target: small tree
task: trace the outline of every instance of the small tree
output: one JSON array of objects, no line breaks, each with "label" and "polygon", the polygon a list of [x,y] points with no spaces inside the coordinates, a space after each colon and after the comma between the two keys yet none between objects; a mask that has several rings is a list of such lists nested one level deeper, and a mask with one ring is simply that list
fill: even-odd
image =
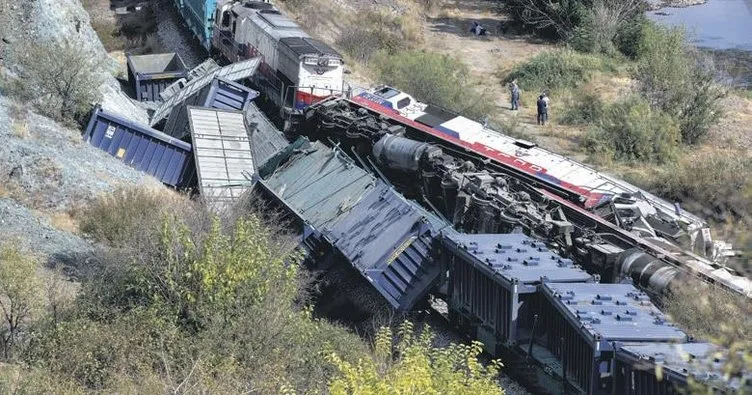
[{"label": "small tree", "polygon": [[593,0],[592,5],[584,14],[581,23],[574,29],[573,38],[575,46],[579,49],[596,53],[613,53],[618,36],[627,28],[629,24],[638,19],[643,11],[643,0]]},{"label": "small tree", "polygon": [[100,60],[73,44],[66,41],[61,43],[57,42],[29,43],[19,45],[15,52],[17,61],[20,67],[20,77],[16,82],[15,93],[26,101],[32,102],[40,112],[62,121],[69,122],[75,121],[82,122],[94,102],[99,100],[98,87],[103,83],[97,72],[100,66]]},{"label": "small tree", "polygon": [[40,302],[41,286],[36,274],[36,263],[33,259],[19,251],[18,247],[14,245],[2,245],[0,249],[0,310],[3,315],[3,324],[0,328],[0,347],[4,360],[9,360],[13,357],[14,346],[23,333],[25,325]]},{"label": "small tree", "polygon": [[706,134],[709,128],[721,114],[719,100],[725,96],[725,90],[716,78],[714,68],[709,58],[702,56],[695,50],[688,47],[685,33],[682,29],[661,27],[651,23],[645,23],[637,51],[638,65],[635,75],[643,94],[652,104],[678,120],[683,142],[691,144],[696,142]]},{"label": "small tree", "polygon": [[416,337],[411,323],[405,322],[400,328],[398,334],[399,340],[394,344],[392,330],[383,327],[376,336],[374,354],[374,358],[369,360],[360,360],[355,365],[344,361],[336,355],[330,355],[329,360],[338,368],[339,376],[330,381],[329,390],[333,395],[352,394],[374,395],[379,394],[435,393],[458,394],[504,394],[496,381],[501,363],[494,361],[486,367],[477,360],[483,348],[479,342],[473,342],[470,346],[453,344],[446,348],[436,348],[431,345],[433,336],[428,329]]}]

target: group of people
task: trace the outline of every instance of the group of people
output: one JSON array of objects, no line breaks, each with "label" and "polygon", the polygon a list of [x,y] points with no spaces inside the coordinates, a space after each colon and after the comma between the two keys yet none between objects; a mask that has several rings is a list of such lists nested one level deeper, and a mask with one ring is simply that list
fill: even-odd
[{"label": "group of people", "polygon": [[[538,125],[544,125],[548,119],[548,112],[550,101],[547,91],[544,91],[538,98],[536,103],[537,107],[537,119]],[[519,110],[520,102],[520,90],[516,79],[510,84],[511,102],[511,110],[515,111]]]}]

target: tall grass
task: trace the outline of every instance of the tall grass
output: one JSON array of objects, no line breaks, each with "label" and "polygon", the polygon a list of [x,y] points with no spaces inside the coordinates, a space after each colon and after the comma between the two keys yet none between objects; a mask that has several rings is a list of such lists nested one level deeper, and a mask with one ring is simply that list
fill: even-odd
[{"label": "tall grass", "polygon": [[568,49],[562,49],[543,52],[514,68],[503,80],[507,83],[516,80],[521,89],[529,91],[541,92],[547,90],[572,89],[584,84],[597,72],[615,73],[620,70],[615,60],[603,56],[581,53]]},{"label": "tall grass", "polygon": [[481,91],[475,89],[470,78],[468,67],[458,59],[447,55],[442,55],[425,51],[404,51],[393,54],[382,52],[377,55],[373,62],[373,66],[379,76],[379,80],[413,95],[419,100],[447,108],[472,118],[480,118],[488,115],[493,108],[493,101]]}]

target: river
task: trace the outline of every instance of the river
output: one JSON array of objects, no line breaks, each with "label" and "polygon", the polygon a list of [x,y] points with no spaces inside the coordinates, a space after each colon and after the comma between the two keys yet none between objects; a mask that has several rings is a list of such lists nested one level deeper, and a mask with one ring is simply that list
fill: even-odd
[{"label": "river", "polygon": [[649,17],[653,20],[663,24],[677,26],[684,25],[689,33],[693,43],[700,47],[706,47],[711,49],[752,51],[752,0],[709,0],[705,4],[683,8],[666,8],[648,13]]},{"label": "river", "polygon": [[706,4],[681,8],[665,8],[647,13],[650,19],[664,25],[671,26],[685,26],[691,42],[701,48],[708,50],[716,60],[716,65],[723,78],[727,79],[732,86],[743,88],[752,89],[752,0],[708,0]]}]

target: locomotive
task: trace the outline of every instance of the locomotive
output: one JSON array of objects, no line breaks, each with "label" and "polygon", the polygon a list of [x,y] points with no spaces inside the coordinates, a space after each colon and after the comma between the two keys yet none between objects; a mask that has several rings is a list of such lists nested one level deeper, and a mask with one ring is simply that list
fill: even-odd
[{"label": "locomotive", "polygon": [[175,0],[175,4],[187,25],[205,49],[222,61],[232,63],[260,56],[262,61],[259,71],[252,79],[254,87],[265,93],[265,97],[280,111],[283,117],[289,119],[305,107],[326,97],[343,94],[347,91],[343,75],[344,63],[341,55],[327,44],[308,35],[293,21],[267,1],[247,0]]}]

